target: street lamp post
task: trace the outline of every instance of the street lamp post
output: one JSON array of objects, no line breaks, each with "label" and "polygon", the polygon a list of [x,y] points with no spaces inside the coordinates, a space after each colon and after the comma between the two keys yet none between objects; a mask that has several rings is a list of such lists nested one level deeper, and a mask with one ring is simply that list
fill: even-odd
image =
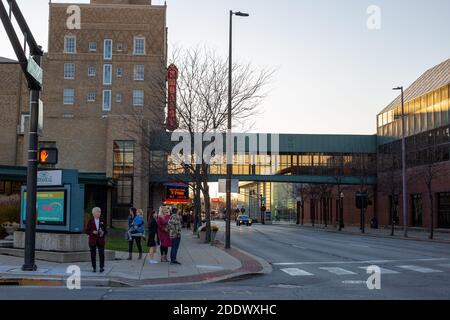
[{"label": "street lamp post", "polygon": [[399,87],[393,88],[393,90],[400,90],[401,92],[402,113],[401,117],[402,123],[402,180],[403,192],[402,196],[403,204],[403,215],[404,233],[404,237],[408,237],[408,203],[407,194],[406,171],[406,152],[405,129],[405,123],[404,100],[404,92],[403,85]]},{"label": "street lamp post", "polygon": [[343,206],[344,194],[342,191],[339,196],[339,231],[342,231],[342,228],[344,228],[343,213]]},{"label": "street lamp post", "polygon": [[230,249],[231,221],[231,183],[233,151],[232,148],[232,135],[231,137],[232,129],[232,29],[232,19],[234,15],[241,17],[248,17],[250,14],[239,12],[234,12],[230,9],[229,36],[229,63],[228,104],[228,121],[227,144],[227,167],[226,190],[226,209],[227,213],[226,226],[226,235],[225,248]]}]

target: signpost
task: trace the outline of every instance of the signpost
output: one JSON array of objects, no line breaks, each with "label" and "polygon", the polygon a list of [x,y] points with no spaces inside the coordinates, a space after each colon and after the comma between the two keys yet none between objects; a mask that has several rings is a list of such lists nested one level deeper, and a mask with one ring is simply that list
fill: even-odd
[{"label": "signpost", "polygon": [[[25,77],[30,91],[30,118],[29,135],[27,177],[27,189],[28,193],[26,209],[26,220],[25,241],[24,264],[21,270],[28,271],[34,271],[38,269],[35,263],[36,212],[36,192],[37,186],[38,144],[39,100],[42,87],[42,77],[43,73],[40,66],[43,53],[42,47],[38,45],[15,0],[8,0],[10,8],[10,13],[9,15],[2,1],[0,0],[0,18],[16,55]],[[30,59],[28,59],[11,21],[13,14],[29,48]]]}]

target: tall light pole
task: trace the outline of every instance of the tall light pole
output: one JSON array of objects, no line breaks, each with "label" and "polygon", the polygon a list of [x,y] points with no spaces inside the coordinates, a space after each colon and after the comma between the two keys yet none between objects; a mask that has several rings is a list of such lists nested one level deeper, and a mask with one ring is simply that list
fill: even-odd
[{"label": "tall light pole", "polygon": [[401,100],[402,108],[401,106],[402,113],[401,117],[402,123],[402,180],[403,192],[402,196],[403,200],[403,216],[404,232],[404,236],[407,237],[408,235],[408,213],[409,215],[408,206],[407,192],[406,173],[406,152],[405,129],[405,123],[404,100],[404,92],[403,85],[399,87],[393,88],[393,90],[401,90]]},{"label": "tall light pole", "polygon": [[229,36],[229,67],[228,100],[228,121],[227,144],[227,167],[226,190],[226,210],[227,214],[226,225],[226,235],[225,248],[228,249],[230,248],[231,223],[231,182],[232,170],[233,156],[234,150],[232,150],[232,29],[232,20],[234,15],[241,17],[248,17],[250,14],[239,12],[234,12],[230,9]]}]

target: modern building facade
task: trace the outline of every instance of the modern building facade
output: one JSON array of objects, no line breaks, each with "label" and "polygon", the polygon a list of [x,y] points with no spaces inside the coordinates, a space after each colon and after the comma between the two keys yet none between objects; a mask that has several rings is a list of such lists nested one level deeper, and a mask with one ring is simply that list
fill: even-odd
[{"label": "modern building facade", "polygon": [[[431,224],[438,228],[450,228],[450,109],[449,102],[450,80],[450,58],[427,71],[404,91],[404,104],[406,143],[406,160],[407,172],[408,208],[407,213],[409,226],[429,228]],[[401,224],[403,220],[401,178],[401,134],[402,130],[401,117],[401,100],[399,96],[377,116],[378,138],[378,186],[377,205],[382,224],[389,224],[392,216],[398,216]]]}]

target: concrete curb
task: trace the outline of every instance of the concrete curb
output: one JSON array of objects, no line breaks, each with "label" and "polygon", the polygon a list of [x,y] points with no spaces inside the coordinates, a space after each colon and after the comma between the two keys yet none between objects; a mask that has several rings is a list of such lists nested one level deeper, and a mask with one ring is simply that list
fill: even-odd
[{"label": "concrete curb", "polygon": [[[105,278],[82,278],[81,283],[81,287],[159,287],[207,284],[226,281],[230,281],[244,277],[272,273],[272,266],[264,260],[249,253],[237,248],[227,249],[223,248],[221,243],[217,240],[216,248],[223,251],[232,257],[240,261],[241,267],[233,270],[224,270],[195,275],[170,278],[144,279],[140,280],[136,279],[129,279],[117,277]],[[67,277],[55,276],[27,276],[10,274],[12,275],[4,275],[0,276],[0,285],[37,286],[66,286]]]},{"label": "concrete curb", "polygon": [[[334,233],[341,234],[346,234],[364,236],[375,238],[397,239],[402,240],[409,240],[425,242],[433,242],[437,243],[450,244],[450,240],[432,239],[427,239],[408,236],[407,238],[400,236],[394,236],[379,234],[363,233],[359,232],[345,231],[347,230],[340,231],[333,229],[327,229],[320,227],[305,226],[289,225],[275,225],[278,226],[291,228],[304,229],[311,229],[317,231],[321,231]],[[395,230],[399,232],[401,230]]]}]

